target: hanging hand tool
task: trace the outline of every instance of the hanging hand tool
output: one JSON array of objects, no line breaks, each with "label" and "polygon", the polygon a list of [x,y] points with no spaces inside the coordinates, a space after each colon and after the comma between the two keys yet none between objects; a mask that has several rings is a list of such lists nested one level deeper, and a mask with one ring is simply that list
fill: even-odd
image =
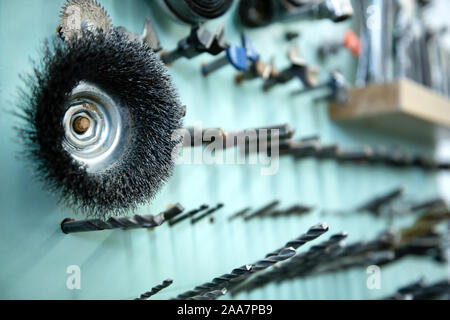
[{"label": "hanging hand tool", "polygon": [[191,224],[194,224],[200,221],[209,216],[210,216],[217,211],[224,207],[224,204],[220,203],[215,207],[208,210],[208,211],[197,217],[192,218],[191,220]]},{"label": "hanging hand tool", "polygon": [[355,57],[359,57],[361,50],[361,46],[360,41],[358,37],[352,30],[348,30],[345,35],[343,42],[329,42],[325,43],[319,47],[318,51],[318,55],[321,60],[325,60],[329,56],[332,54],[337,54],[341,49],[345,48]]},{"label": "hanging hand tool", "polygon": [[187,219],[191,218],[198,213],[208,209],[209,207],[210,206],[205,204],[196,209],[192,210],[182,215],[175,219],[170,219],[169,222],[169,226],[173,226]]},{"label": "hanging hand tool", "polygon": [[339,71],[336,71],[331,74],[330,80],[325,83],[313,86],[310,86],[298,91],[292,93],[293,96],[299,95],[310,92],[314,90],[324,89],[328,89],[331,93],[325,98],[333,101],[338,104],[342,105],[347,103],[349,98],[349,86],[345,78]]},{"label": "hanging hand tool", "polygon": [[242,45],[240,46],[231,45],[226,49],[226,53],[224,57],[218,59],[208,64],[203,65],[201,69],[202,73],[205,77],[214,72],[228,65],[233,66],[236,70],[241,71],[245,71],[249,69],[255,62],[259,60],[259,55],[256,51],[250,38],[245,35],[241,36]]},{"label": "hanging hand tool", "polygon": [[133,41],[124,33],[112,26],[109,16],[95,0],[68,0],[62,9],[59,33],[64,42],[57,39],[45,42],[42,60],[26,79],[26,90],[22,90],[18,114],[22,117],[17,129],[24,146],[23,155],[34,165],[37,178],[43,181],[46,189],[57,196],[61,204],[89,217],[104,219],[112,214],[125,215],[151,200],[171,175],[174,167],[172,152],[179,144],[171,137],[182,125],[182,106],[171,79],[166,73],[166,68],[149,48],[138,41]]},{"label": "hanging hand tool", "polygon": [[305,2],[270,0],[241,0],[238,9],[239,18],[244,25],[250,27],[257,27],[266,26],[272,23],[293,20],[316,19],[329,19],[335,22],[340,22],[350,18],[353,14],[353,8],[350,0],[314,0]]},{"label": "hanging hand tool", "polygon": [[155,295],[164,289],[172,285],[173,281],[172,279],[167,279],[161,284],[157,286],[152,288],[151,291],[144,293],[138,298],[134,300],[147,300],[151,297]]},{"label": "hanging hand tool", "polygon": [[260,59],[259,59],[250,64],[249,69],[244,72],[242,72],[236,75],[235,80],[236,84],[240,84],[244,81],[256,79],[261,78],[265,81],[278,75],[278,73],[275,68],[274,63],[274,58],[269,63],[265,63]]},{"label": "hanging hand tool", "polygon": [[165,0],[161,1],[166,7],[175,17],[183,22],[191,24],[200,23],[217,18],[224,15],[230,8],[233,4],[233,0],[215,0],[211,1],[197,0]]},{"label": "hanging hand tool", "polygon": [[179,41],[176,49],[170,52],[161,52],[161,58],[164,63],[168,65],[183,57],[187,59],[191,59],[203,53],[208,53],[215,56],[226,50],[229,46],[225,38],[223,25],[219,26],[218,30],[214,34],[210,32],[202,26],[196,23],[191,29],[190,35]]},{"label": "hanging hand tool", "polygon": [[127,35],[130,41],[134,41],[136,40],[145,44],[155,52],[161,51],[162,49],[159,38],[154,27],[153,26],[150,19],[146,18],[142,34],[137,34],[130,31],[123,27],[118,27],[115,29]]},{"label": "hanging hand tool", "polygon": [[78,221],[71,219],[65,219],[61,224],[61,230],[66,234],[82,232],[99,231],[105,230],[120,229],[124,230],[142,228],[150,228],[157,227],[163,224],[166,220],[170,219],[184,211],[184,208],[179,204],[176,205],[161,213],[155,216],[151,215],[136,215],[133,217],[112,217],[105,221],[97,219]]},{"label": "hanging hand tool", "polygon": [[289,49],[288,57],[291,63],[290,67],[284,70],[279,72],[275,77],[272,77],[265,81],[263,88],[264,91],[268,91],[275,86],[280,84],[284,84],[296,78],[300,80],[305,88],[308,89],[318,86],[318,75],[319,71],[317,67],[311,66],[308,65],[305,60],[301,57],[297,46],[294,46]]}]

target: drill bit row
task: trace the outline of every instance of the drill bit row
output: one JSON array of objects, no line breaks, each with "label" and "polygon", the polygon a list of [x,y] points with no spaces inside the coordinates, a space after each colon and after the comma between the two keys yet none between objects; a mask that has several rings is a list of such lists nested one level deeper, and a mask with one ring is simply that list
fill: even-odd
[{"label": "drill bit row", "polygon": [[391,232],[385,232],[371,241],[358,241],[347,246],[343,241],[346,237],[346,233],[341,233],[318,245],[311,247],[309,251],[298,255],[275,268],[267,272],[260,274],[246,282],[242,283],[230,293],[235,294],[245,291],[251,291],[273,282],[282,282],[290,279],[309,276],[314,274],[335,272],[357,267],[372,265],[377,265],[381,266],[395,262],[407,256],[413,256],[430,257],[438,262],[445,262],[444,252],[442,235],[433,231],[435,226],[442,222],[450,220],[450,212],[442,210],[431,211],[419,218],[413,226],[395,233]]},{"label": "drill bit row", "polygon": [[[322,146],[318,137],[308,137],[300,140],[280,139],[278,144],[272,145],[268,143],[259,147],[255,152],[271,152],[271,148],[277,148],[280,155],[288,155],[297,160],[308,158],[335,160],[342,162],[369,163],[372,164],[383,164],[396,167],[419,167],[426,170],[450,170],[450,162],[439,162],[429,158],[419,155],[410,155],[399,148],[393,148],[365,146],[352,150],[343,148],[336,144]],[[253,150],[242,149],[242,153],[249,154]]]},{"label": "drill bit row", "polygon": [[279,200],[275,200],[260,208],[253,211],[251,207],[246,208],[241,210],[229,217],[229,221],[232,221],[238,218],[242,218],[246,221],[252,220],[256,218],[277,217],[283,216],[298,215],[302,215],[310,212],[314,208],[300,204],[296,204],[289,207],[285,209],[277,209],[281,202]]},{"label": "drill bit row", "polygon": [[173,280],[171,279],[166,279],[168,280],[164,280],[163,283],[154,287],[149,291],[145,293],[143,293],[140,297],[135,299],[136,300],[147,300],[151,297],[155,295],[164,289],[168,287],[173,284]]},{"label": "drill bit row", "polygon": [[[190,219],[192,225],[206,218],[211,216],[211,215],[219,210],[224,207],[224,204],[220,203],[218,205],[212,208],[205,204],[201,206],[197,209],[192,210],[184,214],[173,219],[169,219],[169,226],[173,226],[185,220]],[[213,218],[211,218],[210,222],[213,222]],[[202,213],[201,215],[197,216],[196,215],[200,213]],[[208,210],[205,212],[203,211]]]},{"label": "drill bit row", "polygon": [[218,290],[229,289],[244,281],[252,275],[262,271],[282,261],[288,260],[294,256],[298,248],[308,242],[317,238],[328,231],[328,225],[321,223],[309,229],[307,232],[296,239],[287,243],[284,247],[275,251],[268,255],[263,259],[249,265],[245,265],[235,269],[229,273],[213,279],[212,281],[196,287],[193,289],[178,295],[176,299],[188,299],[204,295],[209,292],[213,292]]},{"label": "drill bit row", "polygon": [[125,230],[141,228],[152,228],[160,226],[167,220],[170,220],[185,210],[181,204],[177,204],[155,216],[150,214],[146,215],[136,215],[132,217],[120,216],[122,217],[112,217],[105,221],[98,219],[94,219],[78,221],[68,218],[64,219],[61,224],[61,230],[66,234],[82,232],[99,231],[105,230],[120,229]]},{"label": "drill bit row", "polygon": [[199,127],[185,127],[181,133],[183,137],[183,147],[198,147],[210,143],[212,141],[223,140],[223,148],[229,148],[237,146],[247,146],[251,143],[259,144],[261,139],[266,140],[270,142],[273,138],[277,138],[279,140],[291,139],[295,132],[287,123],[282,125],[278,125],[258,128],[235,131],[225,131],[220,128],[213,128],[203,129]]},{"label": "drill bit row", "polygon": [[397,291],[394,295],[384,298],[384,300],[450,300],[450,281],[447,279],[442,280],[432,284],[427,284],[424,279],[420,279],[420,280],[399,289]]}]

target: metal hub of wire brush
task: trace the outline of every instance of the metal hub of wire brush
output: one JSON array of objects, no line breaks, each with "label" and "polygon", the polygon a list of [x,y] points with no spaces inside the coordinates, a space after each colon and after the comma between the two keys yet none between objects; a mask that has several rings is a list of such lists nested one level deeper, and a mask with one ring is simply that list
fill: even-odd
[{"label": "metal hub of wire brush", "polygon": [[82,164],[86,166],[87,172],[98,172],[106,169],[118,162],[125,150],[129,134],[128,112],[120,103],[93,84],[82,82],[73,90],[68,103],[68,108],[64,116],[63,123],[65,134],[63,145],[65,149],[71,156]]}]

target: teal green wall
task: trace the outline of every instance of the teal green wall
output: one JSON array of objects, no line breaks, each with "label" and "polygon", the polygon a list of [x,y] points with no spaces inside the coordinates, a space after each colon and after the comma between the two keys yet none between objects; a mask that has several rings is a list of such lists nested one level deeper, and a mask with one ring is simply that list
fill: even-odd
[{"label": "teal green wall", "polygon": [[[58,14],[64,1],[42,0],[0,0],[0,198],[0,299],[131,299],[167,278],[174,278],[174,285],[160,294],[159,298],[169,298],[241,265],[252,262],[308,229],[312,225],[324,219],[330,226],[330,233],[345,230],[349,232],[349,242],[377,235],[387,225],[385,221],[361,214],[345,217],[321,216],[318,210],[306,216],[229,223],[226,217],[247,206],[259,207],[274,199],[280,199],[285,207],[299,202],[325,208],[343,209],[352,207],[376,194],[400,185],[405,186],[410,197],[425,198],[437,193],[436,175],[415,169],[395,169],[382,166],[343,164],[327,161],[308,160],[296,162],[289,158],[281,159],[279,173],[274,176],[261,176],[258,166],[233,166],[179,165],[174,176],[151,205],[140,209],[139,213],[158,213],[171,203],[179,202],[188,209],[206,204],[226,203],[225,208],[217,214],[214,225],[205,220],[192,227],[189,223],[170,228],[166,225],[154,230],[114,231],[68,235],[63,235],[58,226],[65,217],[75,217],[71,210],[58,207],[56,198],[44,191],[41,185],[32,179],[33,172],[15,156],[22,151],[13,129],[16,120],[10,113],[17,101],[16,89],[20,84],[19,75],[31,71],[30,57],[39,58],[38,50],[42,40],[53,35],[58,24]],[[263,95],[260,81],[249,82],[238,88],[233,83],[234,71],[228,67],[204,80],[200,74],[198,65],[211,59],[206,55],[190,61],[179,61],[170,69],[183,101],[188,107],[185,125],[202,120],[204,127],[221,127],[227,129],[252,128],[289,122],[296,129],[298,137],[319,134],[325,142],[339,142],[347,146],[376,142],[400,145],[409,151],[434,152],[432,147],[385,135],[335,126],[328,118],[325,103],[313,104],[311,96],[290,98],[288,93],[298,85],[294,82]],[[273,285],[239,298],[304,299],[369,299],[383,296],[423,275],[431,281],[445,276],[444,268],[422,259],[409,259],[382,269],[382,290],[373,292],[367,289],[365,268]],[[337,25],[324,21],[279,25],[249,32],[265,61],[275,55],[277,67],[287,66],[286,52],[289,46],[283,39],[284,31],[294,29],[301,31],[302,35],[298,42],[306,60],[317,63],[314,51],[322,41],[339,37],[350,24]],[[188,27],[174,23],[147,0],[102,0],[114,23],[140,33],[146,16],[152,17],[166,49],[173,48],[178,40],[188,33]],[[355,67],[354,59],[346,52],[342,52],[324,66],[323,71],[339,67],[351,80]],[[70,265],[81,266],[82,289],[78,291],[66,290],[66,268]],[[225,18],[228,37],[238,42],[239,34],[231,14]],[[409,217],[397,222],[406,225],[413,220]]]}]

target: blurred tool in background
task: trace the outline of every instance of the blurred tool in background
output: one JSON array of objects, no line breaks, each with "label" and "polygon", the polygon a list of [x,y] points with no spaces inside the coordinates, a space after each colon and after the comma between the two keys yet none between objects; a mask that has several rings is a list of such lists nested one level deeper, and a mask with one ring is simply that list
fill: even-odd
[{"label": "blurred tool in background", "polygon": [[243,24],[248,27],[260,27],[269,25],[276,22],[290,21],[304,19],[329,19],[335,22],[341,22],[353,16],[353,8],[350,0],[241,0],[239,4],[238,13],[240,19]]},{"label": "blurred tool in background", "polygon": [[362,87],[370,83],[381,83],[390,82],[398,78],[407,78],[431,88],[444,95],[449,96],[450,92],[449,84],[450,68],[450,49],[448,45],[449,36],[447,27],[433,25],[434,17],[432,13],[438,1],[401,0],[394,1],[362,0],[355,2],[355,14],[360,26],[362,49],[359,59],[357,79],[356,84]]}]

